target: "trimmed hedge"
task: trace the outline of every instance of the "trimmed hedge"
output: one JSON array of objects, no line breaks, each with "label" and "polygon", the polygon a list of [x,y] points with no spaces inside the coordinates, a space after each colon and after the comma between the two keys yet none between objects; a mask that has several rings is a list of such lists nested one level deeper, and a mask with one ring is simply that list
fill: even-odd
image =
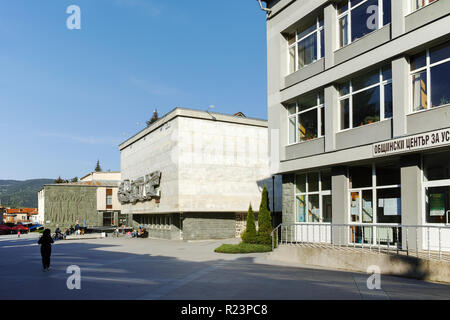
[{"label": "trimmed hedge", "polygon": [[258,244],[251,244],[240,242],[242,243],[240,243],[236,245],[228,244],[224,244],[219,247],[215,249],[215,252],[220,253],[232,254],[249,253],[263,253],[272,251],[272,250],[271,246]]}]

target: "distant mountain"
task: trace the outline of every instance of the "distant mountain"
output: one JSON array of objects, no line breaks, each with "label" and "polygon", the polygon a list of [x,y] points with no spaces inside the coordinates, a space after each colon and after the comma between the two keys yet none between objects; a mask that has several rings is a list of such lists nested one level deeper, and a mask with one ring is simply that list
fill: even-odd
[{"label": "distant mountain", "polygon": [[38,201],[37,194],[42,188],[44,184],[49,184],[53,183],[54,179],[35,179],[31,180],[22,181],[10,180],[0,180],[0,202],[3,206],[7,206],[15,208],[27,207],[34,208],[38,208]]}]

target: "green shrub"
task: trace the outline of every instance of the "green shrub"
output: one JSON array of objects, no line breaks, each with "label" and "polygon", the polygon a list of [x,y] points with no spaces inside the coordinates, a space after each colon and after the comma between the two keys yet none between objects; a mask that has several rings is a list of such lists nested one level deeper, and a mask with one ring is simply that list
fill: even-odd
[{"label": "green shrub", "polygon": [[272,250],[271,246],[258,244],[250,244],[242,242],[241,243],[236,245],[228,244],[224,244],[219,247],[215,249],[215,252],[220,253],[234,254],[245,253],[261,253],[268,252],[272,251]]},{"label": "green shrub", "polygon": [[246,228],[242,234],[241,237],[244,243],[253,244],[257,242],[257,234],[255,222],[255,216],[251,206],[250,204],[248,211],[247,217]]},{"label": "green shrub", "polygon": [[257,243],[267,245],[272,245],[271,233],[273,228],[272,223],[271,213],[269,209],[269,204],[268,191],[265,185],[262,194],[262,198],[258,218],[258,226],[257,239]]}]

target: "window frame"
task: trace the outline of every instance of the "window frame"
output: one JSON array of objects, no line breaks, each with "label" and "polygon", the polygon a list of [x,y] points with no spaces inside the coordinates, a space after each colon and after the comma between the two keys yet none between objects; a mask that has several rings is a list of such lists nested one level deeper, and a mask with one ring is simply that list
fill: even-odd
[{"label": "window frame", "polygon": [[408,0],[408,13],[406,14],[410,14],[422,9],[426,7],[431,4],[436,2],[440,0],[422,0],[426,3],[424,5],[416,9],[413,9],[412,0]]},{"label": "window frame", "polygon": [[[318,61],[323,58],[322,53],[322,45],[321,32],[324,31],[324,23],[320,24],[321,21],[325,21],[320,19],[320,16],[317,16],[316,19],[316,24],[315,22],[316,27],[314,31],[312,31],[306,35],[301,38],[298,38],[299,34],[298,32],[298,28],[296,28],[295,33],[295,40],[293,44],[289,44],[289,41],[286,41],[287,45],[287,76],[294,73],[313,63]],[[298,67],[298,44],[302,41],[308,38],[314,34],[316,32],[317,50],[317,59],[310,63],[305,65],[301,68]],[[291,73],[291,65],[290,52],[292,47],[295,47],[294,70]]]},{"label": "window frame", "polygon": [[[377,190],[388,189],[401,189],[401,184],[388,185],[384,185],[378,186],[377,183],[376,167],[376,163],[372,163],[372,184],[370,187],[350,188],[350,167],[347,168],[347,175],[349,178],[347,179],[348,187],[349,202],[348,211],[349,224],[359,224],[370,223],[374,224],[378,223],[377,211],[378,195]],[[362,191],[368,191],[372,190],[372,211],[373,213],[372,222],[362,222]],[[351,194],[359,191],[359,217],[358,221],[352,221],[351,206]],[[387,224],[396,224],[394,223],[384,223]],[[399,226],[402,223],[398,223]]]},{"label": "window frame", "polygon": [[[450,104],[445,104],[434,107],[432,105],[432,97],[431,68],[450,62],[450,57],[434,63],[431,63],[431,59],[430,52],[433,48],[437,47],[440,45],[428,48],[425,50],[426,54],[426,65],[423,67],[415,69],[416,70],[411,70],[411,67],[409,73],[409,99],[410,103],[409,114],[413,114],[431,110],[434,109],[445,106],[447,106]],[[415,111],[414,108],[414,96],[413,77],[418,74],[422,73],[426,70],[427,82],[426,84],[427,88],[427,108]],[[411,66],[412,56],[409,59],[409,65]],[[416,54],[422,54],[425,51],[422,51]],[[450,46],[450,42],[448,42],[449,47]]]},{"label": "window frame", "polygon": [[[316,93],[316,99],[317,105],[313,107],[309,108],[305,110],[299,111],[299,106],[298,102],[299,98],[296,99],[295,104],[295,113],[289,115],[289,110],[287,107],[288,115],[287,128],[288,132],[287,136],[288,140],[288,146],[308,142],[324,137],[326,132],[322,135],[322,130],[321,130],[324,119],[322,119],[322,109],[325,110],[325,98],[323,93],[323,101],[321,101],[321,91]],[[299,115],[307,113],[312,111],[317,108],[317,137],[309,140],[304,141],[300,141],[299,130]],[[290,120],[295,117],[295,141],[293,142],[290,141]],[[294,104],[292,103],[287,106]]]},{"label": "window frame", "polygon": [[[337,28],[336,47],[336,51],[349,45],[362,38],[360,38],[354,41],[352,39],[352,29],[351,25],[352,19],[351,14],[352,10],[357,8],[371,0],[364,0],[352,7],[351,0],[347,0],[347,10],[339,14],[337,6],[336,9],[336,14],[337,18],[336,20]],[[341,33],[340,24],[340,20],[345,17],[343,16],[347,16],[347,35],[348,43],[341,46],[340,43],[340,31]],[[384,5],[383,0],[378,0],[378,28],[371,32],[379,30],[385,26],[383,18],[384,12]]]},{"label": "window frame", "polygon": [[[450,179],[430,180],[427,179],[426,175],[425,158],[426,154],[421,154],[420,161],[421,168],[420,172],[421,174],[422,188],[422,225],[432,226],[436,226],[441,227],[446,225],[445,223],[427,222],[427,189],[431,188],[442,187],[446,187],[450,186]],[[445,221],[447,217],[447,211],[444,216]],[[450,221],[450,213],[449,215],[449,223]]]},{"label": "window frame", "polygon": [[[316,224],[318,223],[331,226],[332,222],[323,222],[323,196],[332,196],[332,188],[330,185],[330,190],[322,190],[322,173],[325,170],[320,170],[318,171],[313,171],[305,173],[297,173],[294,176],[294,204],[295,208],[294,213],[295,217],[294,218],[295,223],[306,224]],[[319,195],[319,203],[320,217],[318,222],[309,221],[309,213],[308,215],[309,207],[309,196],[313,195]],[[297,197],[301,196],[305,196],[305,203],[307,207],[306,221],[302,222],[299,221],[299,214],[298,210]],[[318,173],[318,191],[309,191],[309,182],[308,175]],[[297,192],[297,175],[305,174],[305,184],[306,192]]]},{"label": "window frame", "polygon": [[[352,81],[354,77],[350,80],[342,84],[349,84],[349,92],[342,96],[338,93],[338,118],[339,128],[338,132],[342,132],[366,126],[371,124],[367,124],[357,127],[353,127],[353,96],[363,92],[380,86],[380,120],[377,122],[372,123],[372,124],[384,121],[385,120],[392,119],[392,117],[385,117],[385,87],[390,84],[392,84],[392,78],[387,80],[383,79],[383,67],[380,67],[378,71],[379,77],[379,81],[374,84],[355,91],[353,91],[353,85]],[[347,99],[349,100],[349,128],[342,129],[340,125],[342,122],[341,106],[341,102]],[[390,64],[389,66],[392,70]]]}]

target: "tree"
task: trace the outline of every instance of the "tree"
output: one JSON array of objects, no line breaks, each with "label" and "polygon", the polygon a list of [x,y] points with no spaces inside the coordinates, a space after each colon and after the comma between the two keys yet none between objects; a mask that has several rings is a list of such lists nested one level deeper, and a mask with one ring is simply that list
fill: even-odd
[{"label": "tree", "polygon": [[101,172],[102,170],[98,159],[95,169],[95,172]]},{"label": "tree", "polygon": [[153,113],[153,114],[152,118],[148,121],[146,121],[147,127],[148,127],[159,119],[159,118],[156,108]]},{"label": "tree", "polygon": [[241,237],[244,243],[248,243],[252,244],[257,242],[257,235],[255,221],[255,216],[250,203],[247,216],[246,228],[242,234]]},{"label": "tree", "polygon": [[63,179],[59,176],[55,181],[54,179],[54,183],[56,184],[60,184],[65,183],[68,181]]},{"label": "tree", "polygon": [[258,243],[262,244],[271,245],[272,239],[271,241],[272,223],[271,213],[269,209],[269,199],[267,190],[266,185],[264,185],[260,207],[258,217],[258,231],[257,233]]},{"label": "tree", "polygon": [[75,183],[79,181],[78,177],[73,177],[75,178],[72,178],[70,182]]}]

